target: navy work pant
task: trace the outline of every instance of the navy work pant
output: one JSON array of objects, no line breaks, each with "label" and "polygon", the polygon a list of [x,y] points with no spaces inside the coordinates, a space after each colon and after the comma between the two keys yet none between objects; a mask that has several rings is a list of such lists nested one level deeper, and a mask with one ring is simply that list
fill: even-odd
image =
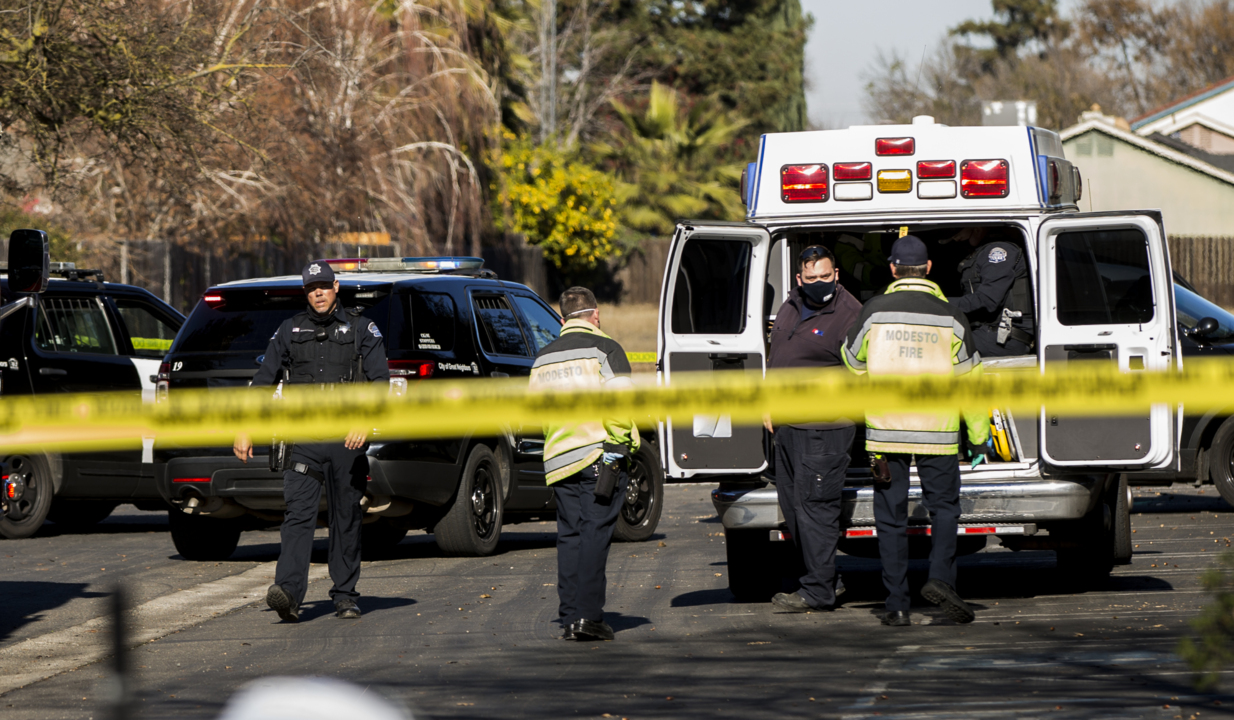
[{"label": "navy work pant", "polygon": [[606,594],[606,566],[614,527],[623,504],[628,481],[627,472],[621,472],[612,497],[606,500],[595,496],[596,469],[593,465],[552,485],[556,499],[559,614],[564,627],[577,620],[602,621]]},{"label": "navy work pant", "polygon": [[855,427],[819,430],[782,426],[775,431],[777,453],[775,478],[778,500],[788,531],[804,565],[805,572],[800,578],[800,595],[811,605],[819,608],[834,605],[837,582],[835,564],[845,475],[850,463],[850,449],[855,436]]},{"label": "navy work pant", "polygon": [[326,482],[290,469],[284,471],[284,496],[286,508],[281,530],[281,549],[276,569],[275,581],[298,603],[303,602],[306,593],[313,540],[323,486],[326,492],[329,534],[328,564],[333,586],[329,593],[332,600],[360,597],[355,588],[360,573],[362,512],[360,502],[366,488],[368,469],[367,457],[363,449],[347,450],[341,442],[312,444],[295,444],[289,464],[303,463],[323,476]]},{"label": "navy work pant", "polygon": [[[906,454],[885,454],[892,475],[890,484],[875,484],[874,512],[885,587],[889,593],[886,602],[886,611],[909,611],[910,601],[907,578],[908,560],[907,513],[909,485],[909,469],[914,456]],[[924,502],[930,513],[932,538],[929,578],[943,581],[954,588],[956,583],[956,554],[958,523],[961,512],[959,500],[960,474],[957,455],[915,455]]]}]

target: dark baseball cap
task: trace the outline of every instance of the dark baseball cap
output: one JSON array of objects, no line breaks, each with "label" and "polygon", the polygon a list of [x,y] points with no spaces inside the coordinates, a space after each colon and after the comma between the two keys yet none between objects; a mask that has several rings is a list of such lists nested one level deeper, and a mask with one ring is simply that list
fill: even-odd
[{"label": "dark baseball cap", "polygon": [[892,264],[904,266],[918,266],[928,264],[928,254],[924,242],[914,235],[907,235],[896,240],[892,246],[889,259]]},{"label": "dark baseball cap", "polygon": [[335,275],[330,265],[324,261],[318,260],[306,265],[302,271],[303,284],[306,288],[309,284],[323,283],[333,284],[335,280]]}]

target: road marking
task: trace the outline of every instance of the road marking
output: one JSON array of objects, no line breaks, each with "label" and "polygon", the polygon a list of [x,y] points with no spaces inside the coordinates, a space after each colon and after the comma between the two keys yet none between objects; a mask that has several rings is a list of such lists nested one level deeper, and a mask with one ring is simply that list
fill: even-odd
[{"label": "road marking", "polygon": [[[266,562],[242,573],[159,597],[131,609],[128,615],[130,646],[138,646],[166,636],[178,630],[210,620],[219,615],[261,600],[273,578],[276,562]],[[100,660],[110,654],[110,616],[101,616],[78,625],[31,638],[0,650],[0,695]],[[310,565],[309,581],[328,577],[327,565]]]}]

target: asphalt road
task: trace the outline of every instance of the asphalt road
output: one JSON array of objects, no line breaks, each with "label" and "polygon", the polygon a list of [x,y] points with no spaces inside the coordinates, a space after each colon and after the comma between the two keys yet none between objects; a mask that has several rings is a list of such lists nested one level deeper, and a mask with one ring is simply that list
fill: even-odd
[{"label": "asphalt road", "polygon": [[[961,560],[960,592],[977,606],[977,622],[957,627],[930,606],[913,607],[914,627],[893,629],[877,623],[883,595],[876,561],[841,557],[849,592],[845,606],[833,613],[785,614],[766,604],[736,604],[727,591],[723,534],[708,500],[709,486],[670,486],[659,535],[648,543],[614,546],[609,569],[609,622],[619,631],[614,643],[569,643],[557,640],[553,527],[543,524],[508,527],[498,555],[488,558],[442,558],[429,537],[418,533],[405,539],[392,559],[365,563],[361,581],[363,619],[337,621],[327,600],[328,578],[312,582],[301,624],[282,624],[260,599],[277,557],[277,532],[247,533],[233,561],[192,564],[176,556],[163,515],[122,510],[90,532],[63,533],[50,524],[35,539],[0,542],[0,682],[12,688],[0,695],[0,718],[99,718],[108,693],[107,660],[97,661],[107,640],[107,592],[123,577],[137,611],[133,638],[145,641],[131,653],[138,718],[215,718],[237,687],[269,675],[320,675],[352,681],[405,703],[420,717],[439,718],[798,718],[1154,718],[1195,720],[1232,715],[1234,695],[1195,693],[1188,669],[1172,652],[1206,598],[1197,578],[1234,534],[1234,512],[1210,489],[1138,490],[1134,508],[1136,556],[1105,585],[1077,595],[1055,581],[1053,553],[989,549]],[[925,565],[917,563],[911,576],[916,589],[924,580]],[[324,561],[324,539],[315,559]]]}]

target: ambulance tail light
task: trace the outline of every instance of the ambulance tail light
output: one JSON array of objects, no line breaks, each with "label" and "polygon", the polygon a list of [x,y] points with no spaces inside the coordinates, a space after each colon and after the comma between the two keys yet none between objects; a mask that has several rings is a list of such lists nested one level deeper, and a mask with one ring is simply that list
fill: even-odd
[{"label": "ambulance tail light", "polygon": [[912,156],[915,152],[915,139],[911,137],[904,137],[900,138],[876,138],[875,153],[879,156]]},{"label": "ambulance tail light", "polygon": [[1009,193],[1009,165],[1005,159],[990,159],[988,160],[964,160],[960,166],[960,185],[961,195],[965,198],[1005,198]]},{"label": "ambulance tail light", "polygon": [[833,164],[833,177],[835,181],[864,180],[871,180],[872,176],[872,165],[868,162],[846,162]]},{"label": "ambulance tail light", "polygon": [[956,164],[954,160],[943,160],[941,161],[919,161],[917,164],[917,174],[919,179],[947,179],[956,177]]},{"label": "ambulance tail light", "polygon": [[828,167],[824,164],[807,164],[805,165],[786,165],[781,168],[781,183],[782,199],[784,203],[821,202],[828,200]]},{"label": "ambulance tail light", "polygon": [[1083,186],[1081,174],[1078,167],[1073,166],[1072,170],[1074,182],[1074,200],[1078,203],[1082,197]]}]

